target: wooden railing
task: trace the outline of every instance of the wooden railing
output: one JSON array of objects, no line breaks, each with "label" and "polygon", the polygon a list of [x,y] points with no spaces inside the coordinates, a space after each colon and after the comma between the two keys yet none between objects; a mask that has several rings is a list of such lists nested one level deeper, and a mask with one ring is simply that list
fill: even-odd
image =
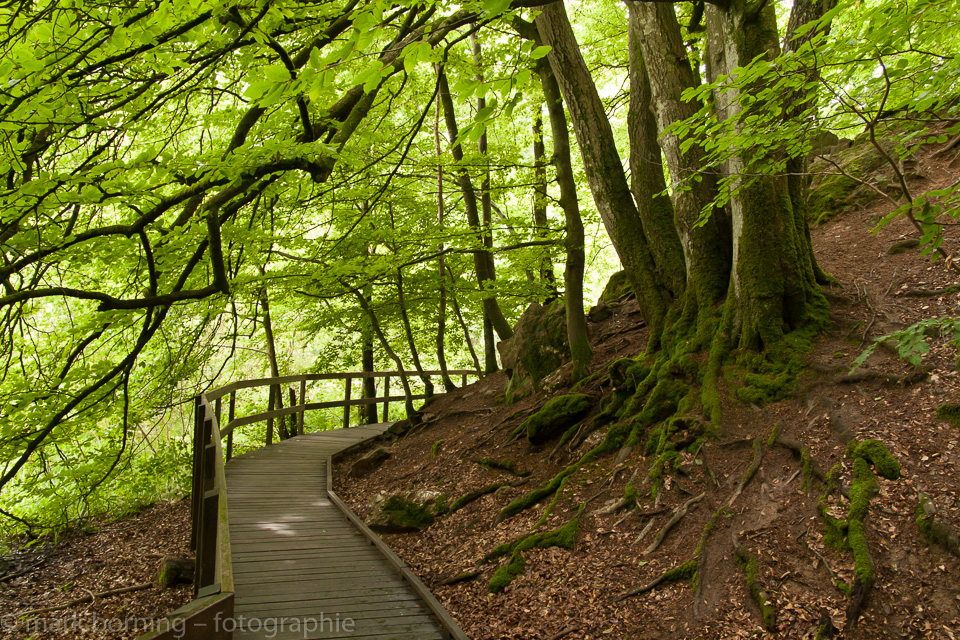
[{"label": "wooden railing", "polygon": [[[389,403],[426,399],[427,394],[389,396],[390,378],[403,375],[412,378],[419,376],[460,376],[464,386],[468,376],[479,376],[474,370],[449,370],[445,372],[429,371],[351,372],[287,376],[237,381],[195,397],[191,507],[191,548],[195,553],[195,600],[169,615],[167,628],[142,636],[137,640],[231,640],[232,634],[222,622],[233,617],[234,591],[230,545],[225,465],[233,456],[233,436],[237,428],[254,423],[267,422],[266,447],[273,443],[275,418],[296,414],[296,436],[304,433],[305,412],[340,407],[344,408],[343,427],[349,427],[351,406],[382,405],[383,422],[389,422]],[[241,417],[236,416],[238,390],[270,386],[267,411]],[[308,381],[344,380],[344,400],[305,403]],[[366,378],[384,378],[384,396],[369,398],[351,398],[352,380]],[[290,395],[298,400],[283,408],[275,409],[277,397],[284,387],[299,384],[299,394],[290,388]],[[227,397],[228,419],[224,426],[220,426],[223,397]],[[227,439],[226,450],[221,443],[223,438]]]}]

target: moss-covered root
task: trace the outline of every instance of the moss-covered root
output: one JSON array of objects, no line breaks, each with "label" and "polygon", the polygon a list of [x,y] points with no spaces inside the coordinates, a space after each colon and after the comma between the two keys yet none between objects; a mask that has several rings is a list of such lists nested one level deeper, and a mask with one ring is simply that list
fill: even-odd
[{"label": "moss-covered root", "polygon": [[471,460],[475,463],[487,469],[506,472],[522,478],[530,475],[530,471],[522,471],[517,469],[516,465],[513,461],[487,458]]},{"label": "moss-covered root", "polygon": [[584,510],[585,505],[581,505],[577,515],[569,522],[556,530],[529,535],[495,549],[484,558],[485,561],[507,553],[511,553],[510,560],[496,571],[488,584],[488,591],[493,594],[500,593],[519,575],[524,572],[526,564],[523,553],[537,547],[544,549],[552,547],[560,547],[570,550],[574,548],[581,518]]},{"label": "moss-covered root", "polygon": [[690,507],[702,501],[705,497],[705,492],[691,498],[675,509],[672,515],[657,534],[649,546],[643,551],[643,555],[648,555],[654,552],[661,544],[669,532],[688,512]]},{"label": "moss-covered root", "polygon": [[854,583],[851,589],[846,614],[846,631],[856,628],[862,608],[872,589],[875,578],[875,565],[869,550],[864,530],[864,519],[869,508],[870,500],[880,489],[866,459],[857,456],[854,460],[854,477],[850,493],[850,504],[848,512],[847,540],[854,556]]},{"label": "moss-covered root", "polygon": [[652,581],[640,587],[635,588],[620,594],[613,599],[613,602],[620,602],[628,598],[648,592],[661,585],[676,582],[693,578],[696,573],[698,565],[698,558],[691,558],[691,559],[670,569]]},{"label": "moss-covered root", "polygon": [[937,510],[935,505],[928,495],[922,491],[918,491],[918,502],[916,512],[916,519],[918,527],[925,540],[938,545],[960,559],[960,538],[951,528],[936,520]]},{"label": "moss-covered root", "polygon": [[757,557],[739,542],[734,535],[733,540],[735,553],[738,565],[744,573],[750,594],[760,611],[763,625],[766,630],[771,632],[776,630],[776,611],[769,595],[760,584]]},{"label": "moss-covered root", "polygon": [[455,500],[451,505],[448,513],[452,514],[477,499],[485,495],[492,493],[505,486],[509,486],[509,483],[501,482],[488,485],[476,490],[466,493]]}]

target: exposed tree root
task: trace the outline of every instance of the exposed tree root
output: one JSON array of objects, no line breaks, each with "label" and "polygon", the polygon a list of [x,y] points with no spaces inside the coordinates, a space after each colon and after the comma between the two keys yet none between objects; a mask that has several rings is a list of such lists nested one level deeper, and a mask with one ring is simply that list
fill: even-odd
[{"label": "exposed tree root", "polygon": [[759,581],[759,574],[757,557],[740,543],[735,533],[732,537],[734,550],[738,564],[744,573],[750,594],[760,610],[763,626],[768,631],[776,631],[776,612],[769,594],[764,590]]},{"label": "exposed tree root", "polygon": [[949,295],[960,292],[960,284],[955,284],[944,288],[934,289],[924,289],[920,288],[908,289],[900,293],[900,296],[905,297],[934,297],[942,295]]},{"label": "exposed tree root", "polygon": [[530,475],[530,471],[521,471],[516,468],[516,464],[511,461],[486,458],[474,459],[470,461],[487,469],[503,471],[522,478]]},{"label": "exposed tree root", "polygon": [[442,586],[448,586],[464,582],[471,581],[481,575],[482,571],[478,569],[465,571],[444,579],[440,580],[438,584]]},{"label": "exposed tree root", "polygon": [[458,498],[453,502],[448,512],[448,516],[483,496],[492,493],[505,486],[510,486],[509,483],[503,482],[486,485],[479,489],[469,492]]},{"label": "exposed tree root", "polygon": [[916,512],[917,525],[922,535],[928,542],[936,544],[960,559],[960,538],[953,530],[936,519],[937,509],[933,502],[926,493],[918,488],[918,502]]},{"label": "exposed tree root", "polygon": [[698,503],[705,498],[706,494],[705,492],[688,500],[677,508],[672,515],[657,534],[651,544],[643,551],[643,555],[648,555],[654,552],[658,548],[672,528],[688,513],[690,507]]},{"label": "exposed tree root", "polygon": [[563,629],[546,640],[559,640],[564,637],[570,634],[580,630],[580,626],[572,625]]},{"label": "exposed tree root", "polygon": [[576,516],[570,522],[555,530],[522,536],[513,541],[499,546],[485,556],[481,562],[486,562],[510,554],[510,560],[495,572],[488,585],[489,593],[500,593],[512,582],[514,578],[524,572],[526,563],[523,553],[536,547],[545,549],[551,547],[560,547],[573,550],[585,504],[582,504]]},{"label": "exposed tree root", "polygon": [[753,442],[753,455],[747,469],[745,471],[730,497],[725,501],[725,506],[730,507],[739,496],[755,474],[759,467],[762,459],[762,451],[763,441],[761,437],[756,437]]},{"label": "exposed tree root", "polygon": [[825,485],[828,478],[827,474],[817,461],[812,456],[810,448],[795,440],[778,435],[776,439],[776,444],[787,449],[799,457],[801,461],[804,480],[804,487],[808,494],[812,489],[812,478],[815,478]]},{"label": "exposed tree root", "polygon": [[620,602],[631,597],[648,592],[661,585],[688,579],[690,579],[696,572],[698,564],[696,557],[691,559],[667,571],[652,581],[643,586],[635,588],[620,594],[613,599],[613,602]]},{"label": "exposed tree root", "polygon": [[17,613],[15,617],[20,618],[29,616],[63,610],[77,605],[93,601],[98,598],[102,598],[117,595],[148,589],[157,586],[153,583],[149,582],[96,593],[90,592],[85,596],[60,605],[30,610]]},{"label": "exposed tree root", "polygon": [[810,386],[816,386],[822,384],[854,384],[871,381],[878,381],[887,386],[908,387],[926,380],[932,370],[932,365],[922,365],[914,368],[911,372],[901,376],[874,371],[861,369],[854,372],[835,376],[836,367],[817,363],[811,363],[810,368],[821,373],[832,374],[815,382]]}]

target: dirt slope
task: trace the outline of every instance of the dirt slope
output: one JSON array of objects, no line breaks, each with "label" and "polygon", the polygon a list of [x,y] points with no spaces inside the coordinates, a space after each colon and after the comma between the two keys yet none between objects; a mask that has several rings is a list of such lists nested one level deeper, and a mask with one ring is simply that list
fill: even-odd
[{"label": "dirt slope", "polygon": [[[427,424],[390,446],[393,456],[384,466],[361,479],[348,479],[345,472],[361,452],[340,461],[338,490],[361,515],[378,490],[429,487],[453,499],[495,482],[518,483],[521,478],[477,464],[481,458],[508,460],[532,474],[521,487],[506,486],[444,517],[422,533],[389,535],[384,538],[426,582],[472,638],[716,638],[761,637],[812,638],[826,620],[843,629],[848,599],[833,582],[853,583],[853,554],[825,544],[817,503],[824,490],[819,482],[807,493],[799,457],[781,446],[762,447],[759,469],[707,538],[701,566],[699,593],[684,579],[615,603],[618,594],[646,584],[693,556],[709,518],[731,495],[754,456],[753,438],[768,436],[777,422],[782,437],[806,445],[824,471],[840,464],[842,483],[850,483],[853,463],[845,451],[846,440],[880,439],[902,466],[900,480],[881,480],[864,521],[867,544],[876,566],[876,582],[857,627],[841,638],[953,638],[960,633],[960,560],[921,539],[915,515],[918,487],[927,493],[939,509],[937,520],[960,531],[958,427],[936,417],[937,406],[960,400],[956,352],[945,337],[930,337],[929,375],[912,377],[916,370],[882,348],[864,365],[860,382],[838,382],[834,369],[844,370],[871,339],[923,319],[960,313],[957,294],[909,297],[910,289],[939,289],[958,281],[942,260],[933,265],[915,249],[888,256],[889,246],[914,232],[906,220],[897,220],[873,236],[870,231],[892,205],[877,201],[863,210],[847,213],[813,230],[813,240],[821,265],[843,285],[831,298],[835,325],[808,357],[811,367],[791,399],[761,408],[724,400],[723,436],[684,458],[656,502],[649,495],[648,460],[637,452],[618,462],[613,455],[587,465],[569,478],[550,514],[540,523],[550,499],[496,525],[497,514],[506,504],[553,477],[604,437],[601,429],[575,451],[561,450],[551,457],[553,443],[533,448],[523,439],[507,442],[512,431],[531,411],[567,388],[528,398],[508,408],[497,402],[506,381],[502,372],[439,399],[426,408]],[[507,557],[482,565],[476,562],[499,544],[529,532],[554,530],[575,518],[579,504],[588,501],[572,550],[556,547],[524,551],[525,569],[501,594],[488,593],[488,582]],[[640,355],[646,338],[633,302],[605,322],[590,325],[595,349],[593,370],[601,370],[614,358]],[[777,615],[774,633],[766,631],[735,559],[733,538],[756,558],[759,584],[769,594]],[[919,165],[930,186],[955,181],[956,168],[927,157]],[[603,515],[595,511],[620,496],[636,472],[637,508]],[[655,552],[643,553],[677,507],[701,494]],[[829,513],[845,517],[849,501],[834,495],[828,499]],[[960,255],[957,227],[948,227],[945,248]],[[444,586],[444,581],[465,571],[480,571],[475,579]],[[906,375],[906,385],[891,382]],[[595,385],[585,391],[600,397]]]}]

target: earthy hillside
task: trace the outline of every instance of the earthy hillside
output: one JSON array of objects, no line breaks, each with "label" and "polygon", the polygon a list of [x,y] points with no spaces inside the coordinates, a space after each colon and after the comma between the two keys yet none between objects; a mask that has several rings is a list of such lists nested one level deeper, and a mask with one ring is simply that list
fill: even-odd
[{"label": "earthy hillside", "polygon": [[[568,445],[554,440],[535,446],[515,430],[551,398],[572,393],[564,383],[507,406],[503,397],[507,378],[502,372],[440,398],[424,407],[424,423],[396,440],[379,443],[391,456],[376,470],[347,477],[362,450],[339,461],[338,489],[358,513],[366,514],[375,495],[409,489],[440,492],[434,524],[418,533],[385,534],[385,539],[426,582],[472,638],[726,638],[745,637],[954,638],[960,631],[959,559],[923,537],[922,531],[960,531],[958,413],[937,409],[960,399],[956,352],[948,336],[928,335],[929,350],[919,367],[900,361],[893,346],[880,347],[855,373],[848,375],[851,363],[873,339],[925,319],[958,314],[957,277],[942,259],[932,264],[913,244],[914,228],[902,217],[872,235],[875,224],[893,208],[888,200],[863,195],[854,184],[833,198],[839,212],[812,231],[820,265],[840,282],[830,292],[833,325],[806,356],[807,368],[784,400],[763,406],[738,402],[730,392],[740,381],[734,369],[721,381],[722,433],[672,457],[622,449],[576,465],[617,423],[597,418],[627,380],[622,359],[641,356],[646,336],[635,300],[622,300],[611,318],[589,324],[594,350],[591,381],[575,390],[590,397],[592,409],[580,424],[598,426],[595,432],[575,427]],[[953,183],[959,162],[932,151],[917,159],[912,170],[915,186],[930,188]],[[862,572],[872,558],[875,583],[863,602],[854,585],[855,555]],[[955,255],[960,246],[956,226],[947,226],[944,248]],[[503,510],[525,496],[532,505],[505,519]],[[681,443],[694,442],[694,426],[675,424]],[[920,491],[936,514],[917,519]],[[851,541],[854,527],[865,535],[866,549]],[[757,601],[768,602],[766,626]],[[850,615],[859,622],[842,632]],[[663,488],[652,497],[655,482]]]}]

